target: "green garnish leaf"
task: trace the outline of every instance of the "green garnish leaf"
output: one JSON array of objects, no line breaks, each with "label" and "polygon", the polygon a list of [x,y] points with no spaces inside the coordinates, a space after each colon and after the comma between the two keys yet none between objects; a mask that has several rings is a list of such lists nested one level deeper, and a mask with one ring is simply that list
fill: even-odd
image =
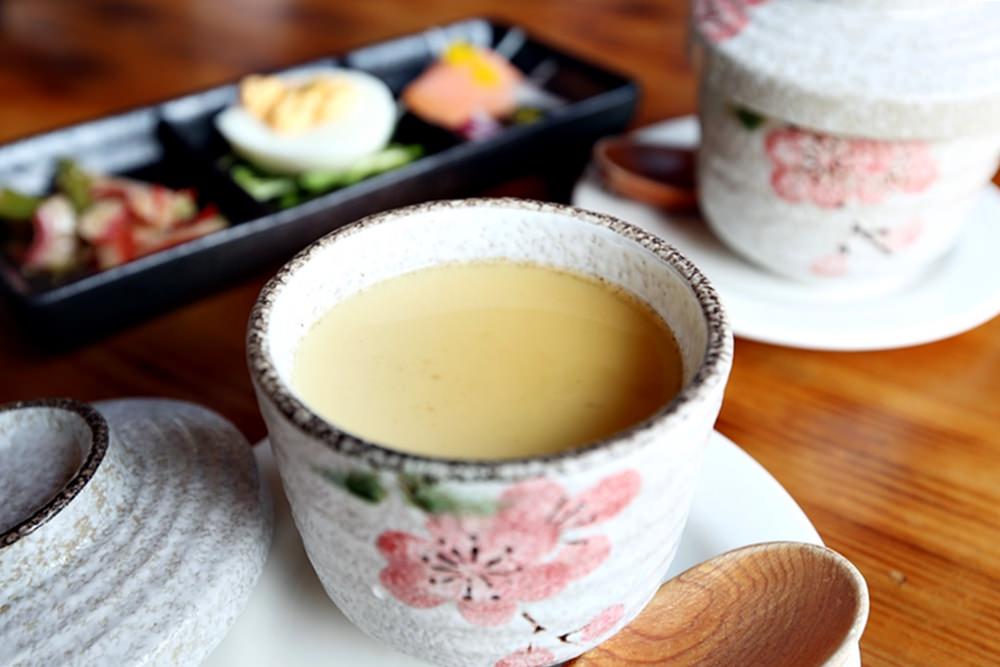
[{"label": "green garnish leaf", "polygon": [[0,218],[13,221],[26,221],[31,219],[36,209],[41,204],[42,198],[23,194],[13,190],[4,188],[0,188]]},{"label": "green garnish leaf", "polygon": [[299,190],[295,190],[284,194],[278,199],[278,207],[283,209],[295,206],[302,202],[304,199]]},{"label": "green garnish leaf", "polygon": [[55,182],[58,190],[68,198],[77,212],[82,212],[92,204],[91,190],[92,180],[89,174],[72,159],[63,159],[58,162],[55,177]]},{"label": "green garnish leaf", "polygon": [[298,177],[299,185],[305,190],[314,194],[354,184],[372,176],[401,167],[423,156],[423,148],[418,145],[409,145],[391,144],[382,150],[360,159],[348,168],[339,170],[320,170],[305,172]]},{"label": "green garnish leaf", "polygon": [[766,121],[766,117],[753,110],[740,106],[734,106],[733,111],[736,116],[745,129],[752,131],[757,129]]},{"label": "green garnish leaf", "polygon": [[423,148],[418,145],[391,144],[382,150],[360,159],[346,169],[308,171],[296,176],[273,174],[251,163],[228,156],[218,162],[220,167],[227,168],[232,179],[255,200],[262,202],[276,201],[279,208],[287,208],[298,205],[309,198],[339,188],[351,185],[378,174],[398,168],[423,156]]},{"label": "green garnish leaf", "polygon": [[294,192],[296,187],[294,178],[286,176],[273,176],[265,175],[244,164],[237,164],[230,168],[230,175],[236,183],[257,201],[266,202]]},{"label": "green garnish leaf", "polygon": [[346,185],[345,177],[348,170],[328,170],[318,171],[303,172],[298,178],[298,185],[304,190],[312,194],[316,194]]}]

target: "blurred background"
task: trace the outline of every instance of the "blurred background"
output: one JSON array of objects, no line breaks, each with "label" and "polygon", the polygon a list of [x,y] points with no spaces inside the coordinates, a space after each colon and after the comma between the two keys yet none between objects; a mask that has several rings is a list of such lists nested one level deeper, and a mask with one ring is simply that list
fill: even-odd
[{"label": "blurred background", "polygon": [[321,0],[221,0],[210,2],[191,0],[5,0],[0,5],[0,91],[0,141],[219,84],[248,73],[274,68],[465,17],[490,16],[521,24],[545,40],[638,78],[644,93],[636,120],[641,125],[662,117],[692,112],[695,107],[695,86],[690,68],[684,65],[686,0],[379,0],[375,2],[325,2]]}]

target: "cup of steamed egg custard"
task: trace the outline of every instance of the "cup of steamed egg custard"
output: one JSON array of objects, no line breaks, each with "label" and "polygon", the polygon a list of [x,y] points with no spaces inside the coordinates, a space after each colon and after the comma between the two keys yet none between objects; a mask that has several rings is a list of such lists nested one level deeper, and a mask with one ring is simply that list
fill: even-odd
[{"label": "cup of steamed egg custard", "polygon": [[390,89],[377,77],[358,70],[323,68],[276,76],[260,75],[247,77],[240,85],[240,103],[224,110],[216,118],[216,127],[237,154],[260,168],[276,174],[297,174],[310,171],[347,169],[384,148],[391,138],[397,119],[397,107]]},{"label": "cup of steamed egg custard", "polygon": [[[252,312],[247,339],[249,368],[286,493],[309,558],[329,596],[355,625],[398,650],[438,665],[465,667],[555,664],[578,655],[611,636],[638,614],[657,590],[676,551],[691,503],[703,452],[719,410],[732,359],[732,335],[715,292],[695,266],[660,239],[616,219],[560,205],[511,199],[475,199],[429,203],[373,215],[325,236],[294,258],[264,287]],[[588,384],[594,395],[583,396],[577,383],[607,372],[648,379],[652,358],[634,349],[614,328],[625,319],[650,335],[637,342],[656,342],[656,363],[673,357],[677,384],[644,415],[631,414],[614,429],[595,429],[570,448],[525,450],[523,439],[554,425],[576,429],[580,420],[605,412],[602,400],[628,407],[618,394],[648,389],[618,380]],[[343,366],[320,371],[317,383],[303,383],[302,362],[331,334]],[[455,388],[449,400],[431,406],[431,381]],[[561,372],[578,350],[587,378]],[[426,362],[428,375],[419,381],[391,377],[395,370],[420,370]],[[439,354],[446,338],[444,353],[469,355],[436,363],[411,350]],[[482,367],[503,389],[475,386]],[[585,330],[592,341],[619,340],[615,353],[608,345],[581,347]],[[520,313],[528,317],[528,331],[512,330]],[[441,438],[415,436],[429,422]],[[340,313],[351,315],[331,329],[323,324]],[[483,321],[509,322],[504,326],[481,329]],[[345,390],[332,406],[326,394]],[[566,405],[567,395],[580,397],[578,406]],[[347,387],[333,385],[351,371]],[[498,364],[485,356],[508,355]],[[480,392],[497,398],[476,402]],[[435,422],[419,412],[429,407]]]}]

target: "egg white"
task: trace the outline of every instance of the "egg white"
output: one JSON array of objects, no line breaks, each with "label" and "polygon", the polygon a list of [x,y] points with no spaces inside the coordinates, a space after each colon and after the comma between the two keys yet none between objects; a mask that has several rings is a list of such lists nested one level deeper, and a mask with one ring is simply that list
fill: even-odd
[{"label": "egg white", "polygon": [[284,76],[285,81],[300,82],[327,75],[349,80],[354,89],[354,100],[336,119],[306,131],[292,135],[277,133],[238,104],[226,109],[216,116],[216,127],[236,153],[262,168],[276,173],[293,174],[314,170],[347,169],[359,159],[384,148],[392,135],[397,119],[397,107],[390,89],[378,78],[360,71],[337,68],[325,68]]}]

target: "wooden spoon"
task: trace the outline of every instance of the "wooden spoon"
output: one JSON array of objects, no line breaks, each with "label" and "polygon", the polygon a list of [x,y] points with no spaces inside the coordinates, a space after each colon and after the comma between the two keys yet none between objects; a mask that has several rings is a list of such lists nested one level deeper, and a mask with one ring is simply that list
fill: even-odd
[{"label": "wooden spoon", "polygon": [[611,639],[569,663],[574,667],[610,667],[622,665],[656,665],[712,667],[839,667],[848,665],[867,620],[869,603],[866,584],[860,573],[849,561],[830,549],[810,544],[787,542],[776,542],[737,549],[700,564],[665,583],[644,610],[632,622]]},{"label": "wooden spoon", "polygon": [[628,137],[613,137],[600,140],[594,147],[594,162],[598,175],[606,187],[617,194],[678,213],[691,213],[697,210],[697,201],[695,179],[695,153],[691,149],[661,145],[645,144]]}]

